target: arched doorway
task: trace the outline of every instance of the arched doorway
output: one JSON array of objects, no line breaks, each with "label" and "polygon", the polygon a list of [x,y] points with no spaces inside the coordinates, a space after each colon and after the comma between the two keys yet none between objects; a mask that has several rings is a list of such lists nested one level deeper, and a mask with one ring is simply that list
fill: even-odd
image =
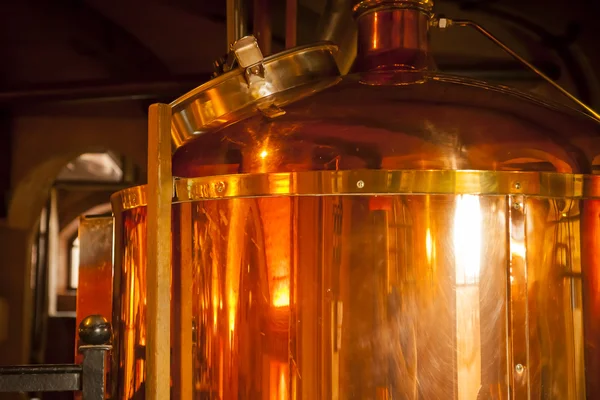
[{"label": "arched doorway", "polygon": [[110,152],[86,152],[68,162],[59,172],[51,187],[47,202],[41,213],[32,246],[31,283],[34,295],[33,318],[31,337],[31,363],[56,363],[73,362],[73,357],[78,266],[77,233],[80,215],[110,214],[109,196],[114,192],[134,184],[136,175],[134,165],[125,158]]}]

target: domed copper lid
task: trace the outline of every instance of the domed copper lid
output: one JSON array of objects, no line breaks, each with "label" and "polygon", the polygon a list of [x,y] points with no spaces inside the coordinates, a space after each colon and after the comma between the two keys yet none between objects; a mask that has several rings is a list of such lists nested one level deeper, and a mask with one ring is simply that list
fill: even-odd
[{"label": "domed copper lid", "polygon": [[[320,171],[472,171],[527,172],[547,174],[592,174],[600,157],[600,123],[584,114],[505,87],[474,80],[454,77],[431,71],[421,61],[428,52],[426,41],[431,1],[404,0],[395,2],[377,1],[361,2],[364,6],[394,5],[364,14],[362,35],[392,32],[389,25],[399,21],[411,21],[415,23],[401,25],[414,30],[411,43],[407,34],[398,41],[380,41],[362,50],[363,60],[356,72],[341,79],[318,69],[308,85],[289,85],[270,99],[280,112],[266,113],[256,107],[260,102],[247,101],[244,107],[229,107],[236,112],[220,113],[225,118],[205,118],[204,107],[213,107],[210,94],[195,92],[189,96],[193,104],[182,100],[175,104],[175,132],[179,137],[190,138],[197,134],[197,139],[176,150],[173,161],[174,176],[189,178],[244,174],[302,173]],[[284,70],[270,69],[270,76],[299,76],[311,68],[294,69],[292,65],[279,64]],[[301,183],[289,181],[289,191]],[[479,192],[491,192],[486,182]],[[251,99],[245,88],[240,96]],[[210,121],[217,121],[218,127],[211,126]],[[243,77],[237,86],[244,88]]]},{"label": "domed copper lid", "polygon": [[174,175],[191,177],[238,173],[266,173],[291,171],[376,169],[397,170],[475,170],[552,172],[589,174],[600,150],[600,126],[596,121],[575,110],[547,102],[506,87],[491,85],[484,82],[427,72],[398,71],[394,72],[375,71],[345,76],[341,81],[325,90],[284,107],[286,113],[274,119],[258,114],[220,130],[203,136],[176,152],[174,162]]}]

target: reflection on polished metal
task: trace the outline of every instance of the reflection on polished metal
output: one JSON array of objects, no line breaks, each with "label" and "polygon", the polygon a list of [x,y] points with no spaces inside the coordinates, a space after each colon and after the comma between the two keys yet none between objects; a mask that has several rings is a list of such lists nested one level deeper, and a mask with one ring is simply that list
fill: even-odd
[{"label": "reflection on polished metal", "polygon": [[[111,203],[114,213],[117,214],[127,210],[147,205],[146,186],[137,186],[125,189],[115,193],[111,197]],[[117,224],[115,220],[115,230]],[[116,229],[115,234],[116,236]]]},{"label": "reflection on polished metal", "polygon": [[[360,4],[370,12],[362,11],[357,18],[358,33],[358,43],[357,47],[358,55],[353,66],[353,71],[360,71],[393,69],[424,70],[430,67],[428,35],[430,25],[431,15],[411,6],[416,2],[396,2],[390,2],[393,6],[370,9],[371,5]],[[394,7],[401,4],[406,7]]]},{"label": "reflection on polished metal", "polygon": [[[146,247],[146,206],[134,208],[125,212],[114,210],[115,218],[115,242],[114,263],[115,273],[113,290],[121,295],[113,302],[113,323],[115,327],[115,344],[113,352],[112,367],[115,372],[112,379],[112,399],[141,399],[145,397],[147,332],[146,325],[147,318],[146,307],[147,282],[146,277],[147,256]],[[115,195],[112,199],[114,204]]]},{"label": "reflection on polished metal", "polygon": [[490,195],[515,194],[534,196],[577,199],[588,198],[600,198],[600,176],[528,172],[466,171],[409,171],[354,170],[352,171],[325,171],[286,173],[234,175],[189,179],[178,179],[175,184],[176,191],[174,201],[179,202],[226,198],[234,198],[264,196],[342,195],[359,194],[385,195],[398,193],[413,194],[467,194]]},{"label": "reflection on polished metal", "polygon": [[[215,177],[176,179],[173,203],[215,199],[266,196],[280,196],[374,194],[381,195],[396,193],[429,194],[468,194],[489,195],[516,194],[556,198],[585,199],[600,198],[600,177],[593,175],[575,175],[551,173],[482,171],[445,171],[439,170],[417,171],[391,171],[330,171],[241,175],[226,175]],[[112,197],[113,208],[117,213],[147,205],[145,198],[146,186],[138,186],[115,193]]]},{"label": "reflection on polished metal", "polygon": [[[111,315],[112,309],[112,298],[113,294],[112,287],[113,270],[112,261],[113,231],[113,216],[106,217],[96,216],[82,216],[79,220],[79,230],[78,235],[80,246],[78,277],[78,288],[76,318],[77,327],[88,315]],[[83,356],[78,350],[80,343],[76,343],[75,363],[83,362]]]},{"label": "reflection on polished metal", "polygon": [[[570,174],[527,172],[424,170],[389,171],[379,170],[354,170],[352,171],[324,171],[289,173],[226,175],[215,177],[176,179],[173,203],[216,199],[267,196],[356,195],[360,194],[387,195],[397,193],[424,194],[455,194],[506,195],[515,194],[539,197],[581,199],[600,199],[600,175],[574,175]],[[146,186],[138,186],[115,193],[112,197],[113,211],[121,212],[147,205],[145,198]]]},{"label": "reflection on polished metal", "polygon": [[[223,72],[231,71],[235,66],[236,62],[240,68],[246,69],[246,78],[248,82],[248,75],[252,74],[259,70],[264,76],[264,68],[262,64],[263,56],[261,51],[255,38],[251,36],[241,38],[232,44],[225,63],[223,66]],[[254,70],[248,68],[252,66],[257,66]]]},{"label": "reflection on polished metal", "polygon": [[247,25],[246,5],[244,0],[227,0],[227,8],[226,12],[227,18],[227,46],[228,46],[236,41],[246,35]]},{"label": "reflection on polished metal", "polygon": [[426,14],[432,14],[434,4],[433,0],[356,0],[354,5],[353,10],[357,18],[359,18],[366,13],[375,12],[392,9],[414,9],[422,12]]},{"label": "reflection on polished metal", "polygon": [[357,36],[356,27],[353,21],[352,4],[352,0],[326,0],[322,19],[319,24],[318,36],[320,40],[336,43],[339,47],[339,51],[335,55],[336,60],[341,74],[344,75],[348,72],[356,56],[356,49],[357,45],[356,40]]},{"label": "reflection on polished metal", "polygon": [[[562,198],[496,195],[402,194],[378,196],[358,195],[318,196],[238,198],[182,203],[174,206],[174,273],[185,265],[192,266],[190,310],[194,373],[194,397],[245,398],[290,398],[299,389],[310,398],[370,398],[373,392],[406,399],[440,398],[457,390],[456,398],[506,398],[540,394],[534,398],[552,398],[545,389],[551,387],[557,398],[585,398],[583,342],[584,295],[581,278],[589,273],[579,259],[568,256],[580,252],[580,223],[585,222],[579,208],[586,208],[600,200],[574,201]],[[125,260],[124,267],[135,267],[123,298],[135,301],[122,309],[126,321],[140,321],[144,314],[144,259]],[[123,382],[131,399],[143,392],[143,324],[131,324],[131,337],[138,343],[127,352],[126,365],[141,374]],[[144,228],[137,216],[144,215],[144,206],[123,212],[126,253],[143,257]],[[173,288],[173,299],[183,296],[179,284]],[[174,363],[173,381],[180,373]],[[506,312],[511,316],[507,327]]]},{"label": "reflection on polished metal", "polygon": [[111,340],[111,326],[110,322],[100,315],[90,315],[81,322],[78,329],[79,336],[84,344],[91,345],[101,345],[108,344]]},{"label": "reflection on polished metal", "polygon": [[[225,73],[192,91],[171,103],[173,110],[173,118],[172,137],[175,148],[179,148],[182,144],[197,135],[206,133],[254,114],[256,108],[268,110],[271,106],[278,107],[297,101],[335,83],[340,75],[333,54],[337,49],[335,45],[328,43],[299,47],[262,59],[253,59],[256,65],[248,64],[240,49],[250,49],[255,39],[248,37],[242,39],[247,46],[234,46],[233,53],[242,67]],[[248,78],[254,74],[255,67],[262,70],[262,79],[254,80]]]}]

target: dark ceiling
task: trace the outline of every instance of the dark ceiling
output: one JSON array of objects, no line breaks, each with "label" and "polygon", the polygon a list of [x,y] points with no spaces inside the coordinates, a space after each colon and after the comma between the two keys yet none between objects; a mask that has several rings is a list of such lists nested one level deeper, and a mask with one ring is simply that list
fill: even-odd
[{"label": "dark ceiling", "polygon": [[[133,99],[175,96],[207,79],[212,71],[212,61],[226,50],[225,0],[13,0],[3,5],[0,21],[0,103],[15,105],[38,101],[90,98]],[[600,70],[600,57],[596,51],[599,28],[594,15],[600,4],[592,0],[574,0],[558,2],[543,0],[496,0],[462,1],[438,0],[435,10],[448,16],[473,19],[483,24],[526,57],[588,102],[598,104],[600,99],[595,71]],[[472,31],[460,28],[446,32],[432,32],[432,49],[439,68],[445,71],[499,81],[554,97],[555,93],[483,37]],[[298,15],[298,43],[303,44],[319,40],[319,31],[327,5],[327,0],[300,0]],[[284,0],[270,0],[274,52],[283,49],[285,24]]]}]

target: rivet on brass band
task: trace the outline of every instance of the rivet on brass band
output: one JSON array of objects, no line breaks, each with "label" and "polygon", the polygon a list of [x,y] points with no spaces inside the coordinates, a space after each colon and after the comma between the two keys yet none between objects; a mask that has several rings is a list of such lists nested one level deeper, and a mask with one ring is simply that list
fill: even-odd
[{"label": "rivet on brass band", "polygon": [[[356,170],[352,171],[323,171],[264,174],[241,174],[176,180],[174,202],[183,202],[230,198],[273,196],[358,195],[446,194],[503,195],[519,194],[528,196],[558,198],[600,198],[600,176],[551,173],[478,171],[449,171],[445,170],[417,171]],[[115,193],[111,198],[114,213],[146,205],[145,186],[139,186]]]}]

